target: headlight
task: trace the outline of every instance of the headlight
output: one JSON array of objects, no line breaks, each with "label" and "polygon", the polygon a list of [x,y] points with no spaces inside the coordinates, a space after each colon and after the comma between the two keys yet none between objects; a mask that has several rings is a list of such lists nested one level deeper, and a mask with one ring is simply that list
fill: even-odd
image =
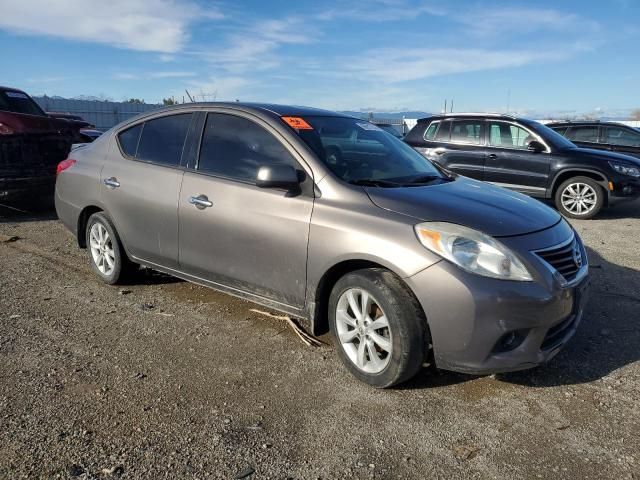
[{"label": "headlight", "polygon": [[636,177],[640,177],[640,168],[636,166],[629,164],[614,162],[609,162],[610,166],[617,172],[621,174]]},{"label": "headlight", "polygon": [[495,239],[478,231],[459,225],[442,222],[424,222],[414,227],[419,240],[428,249],[455,264],[466,271],[483,276],[500,279],[522,281],[531,281],[532,277],[528,270],[516,256],[505,246]]}]

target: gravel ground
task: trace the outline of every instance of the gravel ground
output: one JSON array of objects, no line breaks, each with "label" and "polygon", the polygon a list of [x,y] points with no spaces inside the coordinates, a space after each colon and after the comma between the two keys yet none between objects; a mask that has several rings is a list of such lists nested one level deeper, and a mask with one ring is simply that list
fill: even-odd
[{"label": "gravel ground", "polygon": [[305,479],[370,478],[580,478],[640,478],[640,327],[637,320],[640,303],[640,203],[610,209],[599,220],[574,222],[589,249],[593,286],[587,313],[576,337],[550,364],[525,372],[485,377],[426,371],[400,389],[378,391],[357,382],[342,368],[331,346],[306,347],[285,322],[250,312],[256,305],[163,275],[145,272],[132,286],[106,287],[91,273],[86,254],[51,213],[21,214],[0,207],[0,478],[243,478]]}]

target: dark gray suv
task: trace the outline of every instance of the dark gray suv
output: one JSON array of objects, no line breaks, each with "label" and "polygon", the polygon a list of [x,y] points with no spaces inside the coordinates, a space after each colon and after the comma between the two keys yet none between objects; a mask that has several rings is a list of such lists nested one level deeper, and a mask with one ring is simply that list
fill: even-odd
[{"label": "dark gray suv", "polygon": [[431,163],[406,144],[369,122],[327,111],[308,108],[271,105],[214,103],[182,105],[146,114],[119,125],[90,144],[75,150],[59,167],[55,202],[60,219],[76,236],[80,247],[87,248],[91,267],[102,280],[112,285],[142,265],[235,295],[308,320],[315,335],[331,329],[340,358],[356,377],[376,387],[387,387],[409,379],[426,363],[461,372],[486,373],[529,368],[553,357],[574,334],[583,313],[588,276],[587,254],[578,235],[558,213],[533,199],[511,191],[452,174]]}]

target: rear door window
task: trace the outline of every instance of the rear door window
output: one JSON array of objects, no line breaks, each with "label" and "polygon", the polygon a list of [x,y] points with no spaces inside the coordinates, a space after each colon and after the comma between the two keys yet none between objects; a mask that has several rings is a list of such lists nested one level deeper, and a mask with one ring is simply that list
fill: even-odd
[{"label": "rear door window", "polygon": [[450,138],[451,142],[471,144],[479,145],[481,136],[482,124],[482,120],[456,120],[451,122],[451,134]]},{"label": "rear door window", "polygon": [[583,142],[598,143],[598,126],[574,126],[569,128],[566,137],[572,141]]},{"label": "rear door window", "polygon": [[192,113],[165,116],[144,122],[136,153],[136,158],[140,160],[170,166],[179,166],[186,137],[192,117]]},{"label": "rear door window", "polygon": [[441,123],[441,125],[436,134],[435,139],[437,141],[445,142],[449,142],[450,138],[450,134],[451,122],[449,121],[445,121]]},{"label": "rear door window", "polygon": [[[210,113],[207,117],[198,164],[198,170],[210,174],[250,183],[255,183],[258,167],[279,164],[290,165],[298,169],[297,163],[289,152],[277,138],[261,126],[252,121],[242,117],[226,114]],[[341,136],[344,132],[338,132]]]}]

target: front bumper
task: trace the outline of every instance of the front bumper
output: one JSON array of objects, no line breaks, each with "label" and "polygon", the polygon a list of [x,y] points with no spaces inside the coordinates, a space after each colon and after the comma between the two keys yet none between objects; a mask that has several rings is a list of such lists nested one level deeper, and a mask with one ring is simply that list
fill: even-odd
[{"label": "front bumper", "polygon": [[636,178],[618,175],[611,182],[613,185],[613,190],[609,192],[609,205],[613,205],[624,201],[633,200],[640,198],[640,178]]},{"label": "front bumper", "polygon": [[[496,280],[471,274],[444,260],[407,279],[423,307],[430,327],[435,363],[438,368],[473,374],[487,374],[528,369],[553,358],[574,334],[582,318],[589,284],[588,269],[586,262],[572,281],[568,283],[533,251],[544,249],[566,240],[572,233],[565,221],[550,229],[530,235],[500,240],[515,251],[528,253],[520,256],[534,275],[534,282],[523,282]],[[514,343],[505,345],[505,339],[515,337]],[[581,243],[582,255],[586,260],[586,253]]]}]

